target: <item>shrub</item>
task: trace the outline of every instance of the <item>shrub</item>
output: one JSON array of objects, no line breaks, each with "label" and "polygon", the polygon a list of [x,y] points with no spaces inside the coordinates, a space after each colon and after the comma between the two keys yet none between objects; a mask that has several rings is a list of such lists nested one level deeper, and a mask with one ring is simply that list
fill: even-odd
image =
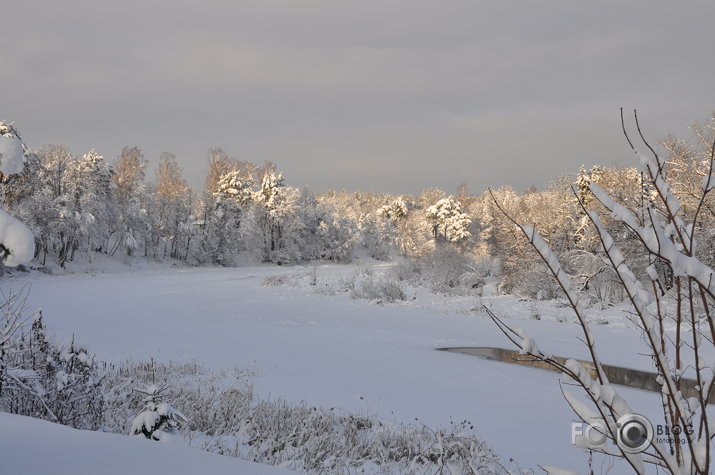
[{"label": "shrub", "polygon": [[356,299],[374,300],[380,302],[393,302],[396,300],[406,300],[404,288],[398,283],[386,277],[374,277],[370,276],[356,281],[352,290],[351,296]]},{"label": "shrub", "polygon": [[[47,336],[41,312],[36,312],[32,317],[32,323],[29,329],[25,326],[18,326],[16,331],[6,339],[0,352],[0,377],[4,382],[0,388],[0,409],[13,413],[40,418],[82,429],[97,429],[101,426],[104,401],[100,387],[101,381],[96,363],[88,351],[72,342],[66,346],[57,344]],[[4,321],[15,319],[17,324],[24,323],[30,318],[23,317],[26,294],[10,294],[2,308]]]},{"label": "shrub", "polygon": [[391,423],[371,415],[350,413],[340,409],[311,406],[303,402],[296,404],[281,399],[255,400],[250,380],[255,372],[248,370],[209,371],[196,363],[126,363],[109,369],[103,384],[107,395],[106,428],[125,433],[129,432],[132,410],[141,400],[141,395],[132,390],[138,380],[155,379],[157,385],[173,385],[172,401],[181,408],[189,422],[188,443],[193,447],[211,452],[312,473],[357,473],[361,472],[398,473],[425,473],[504,474],[508,473],[494,453],[476,436],[472,424],[465,420],[436,430],[420,424]]},{"label": "shrub", "polygon": [[288,273],[270,275],[263,279],[262,285],[267,286],[280,286],[284,285],[292,287],[299,287],[306,284],[311,283],[317,279],[316,275],[313,272],[309,273],[294,273],[286,272]]},{"label": "shrub", "polygon": [[483,287],[487,281],[498,273],[499,266],[496,260],[488,258],[476,259],[453,245],[445,244],[437,247],[435,251],[430,254],[414,259],[404,259],[396,264],[387,274],[391,279],[416,285],[429,287],[433,292],[449,294],[461,294],[476,293],[481,294]]}]

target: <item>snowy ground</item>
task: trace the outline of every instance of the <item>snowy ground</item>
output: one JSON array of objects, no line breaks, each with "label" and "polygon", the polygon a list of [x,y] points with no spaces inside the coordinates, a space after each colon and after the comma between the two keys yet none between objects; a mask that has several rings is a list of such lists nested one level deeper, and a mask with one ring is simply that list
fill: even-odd
[{"label": "snowy ground", "polygon": [[160,444],[140,438],[97,432],[83,431],[37,419],[0,412],[0,472],[4,474],[45,475],[49,474],[58,475],[96,474],[109,475],[153,475],[165,473],[175,475],[194,475],[198,473],[207,473],[213,475],[277,475],[295,473],[281,468],[268,466],[167,444]]},{"label": "snowy ground", "polygon": [[[152,357],[163,360],[199,359],[202,364],[215,367],[244,366],[256,369],[255,390],[260,397],[282,396],[290,400],[377,414],[385,419],[439,425],[469,419],[480,435],[506,461],[512,456],[522,468],[550,464],[584,472],[587,455],[570,444],[572,413],[560,394],[555,373],[433,350],[443,346],[510,346],[492,322],[471,308],[478,306],[475,298],[452,299],[414,290],[415,300],[383,305],[352,299],[345,293],[331,296],[314,294],[315,288],[333,282],[336,276],[355,270],[353,266],[322,266],[317,269],[317,287],[261,286],[264,277],[282,272],[309,273],[312,268],[220,268],[148,269],[127,273],[16,277],[3,281],[3,292],[32,283],[29,308],[43,307],[47,325],[61,338],[73,337],[108,362]],[[485,297],[484,302],[534,336],[542,349],[557,355],[585,358],[588,354],[577,339],[580,329],[570,321],[561,324],[557,319],[572,318],[567,310],[550,303],[524,302],[512,297]],[[638,333],[615,317],[613,323],[594,327],[606,363],[651,369]],[[649,417],[657,418],[658,395],[641,391],[621,389],[633,408]]]}]

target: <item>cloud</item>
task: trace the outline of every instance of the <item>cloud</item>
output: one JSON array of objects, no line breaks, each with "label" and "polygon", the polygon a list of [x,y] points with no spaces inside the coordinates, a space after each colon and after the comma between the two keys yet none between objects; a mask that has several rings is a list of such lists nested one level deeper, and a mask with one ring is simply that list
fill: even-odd
[{"label": "cloud", "polygon": [[653,137],[684,132],[688,122],[705,119],[712,111],[711,81],[715,68],[710,60],[710,24],[715,8],[711,1],[690,4],[606,1],[587,5],[564,1],[542,3],[469,1],[417,2],[404,0],[384,2],[284,1],[277,0],[188,2],[132,0],[112,3],[72,0],[65,2],[16,2],[3,10],[6,45],[0,59],[2,117],[16,121],[30,145],[64,142],[80,153],[93,146],[110,159],[125,145],[139,145],[154,163],[164,149],[174,152],[193,185],[202,184],[206,149],[216,145],[245,160],[277,162],[291,183],[311,185],[320,190],[332,187],[413,193],[426,186],[452,187],[465,180],[474,191],[505,183],[522,189],[531,184],[542,184],[561,172],[577,170],[581,164],[618,162],[630,157],[619,134],[618,107],[639,107]]}]

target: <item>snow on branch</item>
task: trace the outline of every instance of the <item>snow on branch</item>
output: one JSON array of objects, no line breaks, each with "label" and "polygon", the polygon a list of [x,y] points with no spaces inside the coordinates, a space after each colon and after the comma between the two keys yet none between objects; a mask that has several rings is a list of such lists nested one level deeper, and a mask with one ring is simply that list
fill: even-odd
[{"label": "snow on branch", "polygon": [[6,135],[2,135],[0,129],[0,174],[7,175],[16,174],[22,172],[24,165],[24,151],[22,143],[17,137]]},{"label": "snow on branch", "polygon": [[0,258],[5,266],[13,267],[27,263],[33,258],[35,250],[35,242],[33,233],[21,222],[10,215],[6,212],[0,209]]},{"label": "snow on branch", "polygon": [[[670,264],[675,276],[684,276],[693,278],[711,297],[715,298],[715,271],[694,256],[687,255],[679,250],[677,245],[667,236],[665,230],[656,214],[650,210],[649,214],[653,226],[640,226],[636,217],[629,209],[613,200],[608,193],[597,185],[591,184],[590,189],[600,202],[610,211],[613,218],[623,223],[629,228],[635,232],[648,251],[666,261]],[[685,225],[681,229],[685,231]]]}]

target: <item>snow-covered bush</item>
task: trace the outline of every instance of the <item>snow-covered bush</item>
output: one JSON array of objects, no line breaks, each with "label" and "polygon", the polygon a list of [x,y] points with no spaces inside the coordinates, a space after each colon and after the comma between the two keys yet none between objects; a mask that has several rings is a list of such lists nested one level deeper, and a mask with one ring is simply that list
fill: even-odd
[{"label": "snow-covered bush", "polygon": [[312,287],[314,293],[324,295],[334,295],[338,293],[349,293],[352,298],[374,301],[378,303],[391,302],[398,300],[405,300],[406,296],[404,286],[390,276],[378,275],[368,266],[360,266],[345,275],[338,276],[334,282],[319,281],[316,266],[309,272],[288,272],[280,274],[270,275],[263,279],[262,285],[269,286]]},{"label": "snow-covered bush", "polygon": [[365,277],[356,279],[351,290],[351,296],[356,299],[361,299],[375,301],[379,303],[386,302],[393,302],[397,300],[406,300],[404,288],[397,282],[385,276],[367,276]]},{"label": "snow-covered bush", "polygon": [[488,280],[495,278],[499,268],[498,262],[494,259],[486,258],[477,259],[455,246],[444,244],[436,248],[433,252],[421,257],[403,259],[393,266],[388,273],[389,277],[397,281],[405,282],[417,286],[424,286],[437,293],[454,294],[468,294],[479,293]]},{"label": "snow-covered bush", "polygon": [[[0,408],[9,412],[41,418],[83,429],[98,429],[102,424],[104,399],[100,388],[101,378],[93,358],[86,349],[79,347],[73,342],[66,346],[56,344],[46,333],[41,311],[27,318],[25,308],[26,294],[10,294],[2,306],[2,321],[16,326],[14,333],[6,339],[0,350]],[[28,329],[26,324],[29,320],[33,321]]]},{"label": "snow-covered bush", "polygon": [[318,240],[322,245],[321,259],[336,262],[349,262],[357,239],[358,234],[357,223],[350,219],[344,218],[334,214],[326,214],[320,224],[316,233]]},{"label": "snow-covered bush", "polygon": [[423,269],[418,259],[410,258],[401,258],[390,268],[389,273],[390,276],[398,281],[418,285],[423,271]]},{"label": "snow-covered bush", "polygon": [[163,401],[164,397],[162,394],[168,389],[168,386],[159,387],[154,384],[150,384],[141,389],[134,390],[145,396],[143,400],[144,406],[141,412],[133,419],[129,433],[131,435],[143,436],[148,439],[164,442],[176,442],[180,437],[179,429],[180,425],[189,423],[187,418],[170,404]]},{"label": "snow-covered bush", "polygon": [[310,285],[316,285],[312,283],[317,277],[316,272],[304,272],[300,273],[292,272],[285,272],[287,273],[269,275],[262,280],[262,285],[267,286],[281,286],[283,285],[293,287],[298,287]]},{"label": "snow-covered bush", "polygon": [[46,392],[45,398],[47,404],[54,414],[58,423],[84,429],[97,429],[101,425],[104,399],[100,389],[101,377],[93,356],[85,348],[76,345],[73,340],[68,346],[54,344],[45,334],[44,326],[41,318],[37,318],[32,326],[32,337],[36,345],[46,349],[46,354],[41,353],[33,358],[39,366],[38,370]]},{"label": "snow-covered bush", "polygon": [[391,258],[395,244],[395,238],[391,221],[387,220],[384,216],[379,214],[375,215],[371,213],[360,217],[359,226],[362,239],[362,244],[369,256],[374,259],[386,261]]},{"label": "snow-covered bush", "polygon": [[540,265],[526,265],[517,273],[513,270],[502,279],[500,290],[504,293],[522,295],[532,299],[543,300],[550,300],[559,297],[560,293],[560,289],[554,282],[552,277],[547,268]]},{"label": "snow-covered bush", "polygon": [[444,245],[439,247],[432,253],[426,256],[421,259],[423,269],[422,274],[433,291],[443,293],[450,293],[461,287],[464,282],[463,278],[467,272],[474,273],[477,268],[475,259],[453,246]]}]

